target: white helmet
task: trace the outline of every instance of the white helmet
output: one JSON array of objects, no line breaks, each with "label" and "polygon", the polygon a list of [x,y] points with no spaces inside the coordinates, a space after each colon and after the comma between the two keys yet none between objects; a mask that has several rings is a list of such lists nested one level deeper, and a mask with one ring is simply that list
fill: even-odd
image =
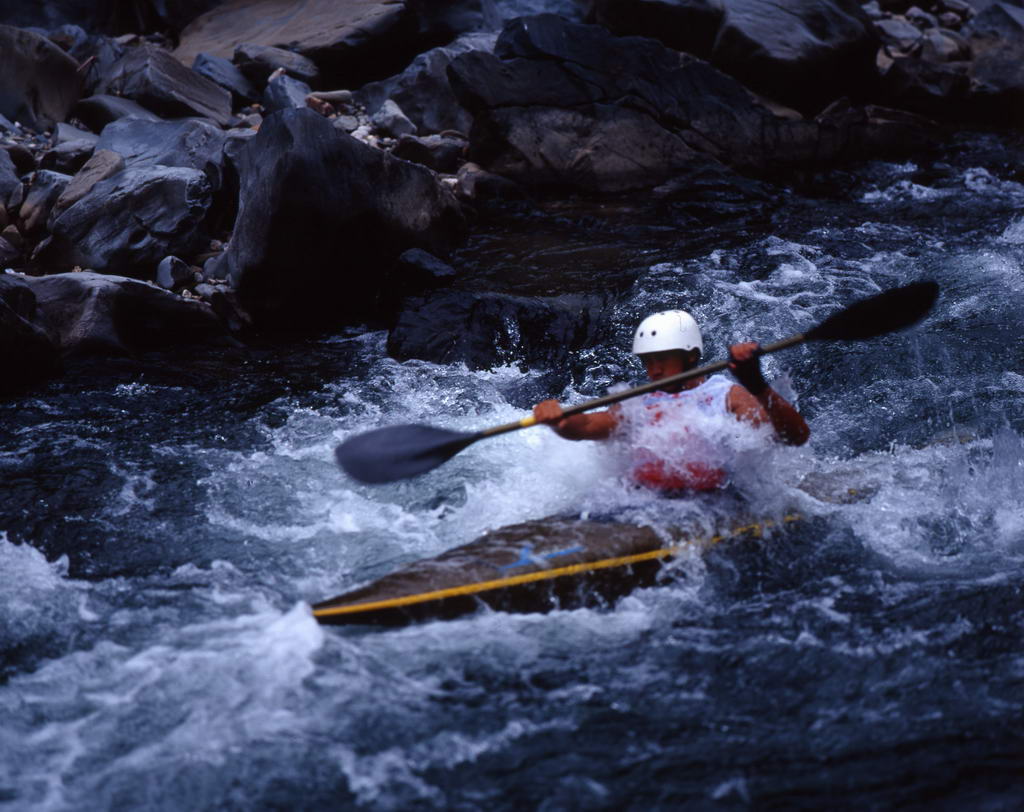
[{"label": "white helmet", "polygon": [[676,349],[685,351],[696,349],[703,355],[703,343],[700,330],[694,318],[687,312],[680,310],[672,310],[653,314],[644,319],[637,328],[633,344],[633,354],[638,355]]}]

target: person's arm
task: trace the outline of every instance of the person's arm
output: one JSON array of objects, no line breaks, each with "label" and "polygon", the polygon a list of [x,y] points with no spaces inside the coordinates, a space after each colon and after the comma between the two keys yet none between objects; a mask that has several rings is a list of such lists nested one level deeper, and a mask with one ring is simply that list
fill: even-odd
[{"label": "person's arm", "polygon": [[769,386],[763,377],[759,363],[760,347],[756,342],[747,342],[730,346],[730,370],[741,385],[732,387],[727,397],[727,409],[739,419],[746,421],[755,426],[770,423],[778,440],[789,445],[800,446],[808,441],[810,430],[805,420],[793,406]]},{"label": "person's arm", "polygon": [[533,415],[538,422],[548,424],[559,436],[569,440],[605,440],[611,435],[618,423],[618,419],[614,410],[592,412],[564,417],[560,404],[555,400],[545,400],[533,407]]}]

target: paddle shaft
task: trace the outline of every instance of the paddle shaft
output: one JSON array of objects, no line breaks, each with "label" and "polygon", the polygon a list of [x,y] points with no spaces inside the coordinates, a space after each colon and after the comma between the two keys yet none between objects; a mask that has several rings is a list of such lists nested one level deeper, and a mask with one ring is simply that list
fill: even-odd
[{"label": "paddle shaft", "polygon": [[[563,409],[563,416],[568,417],[620,402],[624,400],[711,374],[727,368],[730,360],[722,360],[676,374],[659,380],[646,383],[621,392],[611,394],[575,405]],[[482,439],[529,427],[537,424],[536,418],[530,415],[518,421],[497,426],[478,432],[474,439]],[[772,353],[795,345],[807,340],[806,334],[800,333],[773,343],[761,346],[760,355]]]}]

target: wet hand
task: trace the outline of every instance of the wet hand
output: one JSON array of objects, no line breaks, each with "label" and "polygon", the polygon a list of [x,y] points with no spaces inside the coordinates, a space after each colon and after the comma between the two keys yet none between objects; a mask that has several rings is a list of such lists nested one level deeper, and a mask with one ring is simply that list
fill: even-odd
[{"label": "wet hand", "polygon": [[563,410],[557,400],[550,399],[541,402],[534,406],[533,411],[533,416],[538,423],[557,424],[563,417]]},{"label": "wet hand", "polygon": [[728,367],[738,382],[752,394],[757,396],[764,392],[768,387],[761,370],[760,363],[761,348],[758,342],[744,342],[732,345],[729,349],[730,360]]}]

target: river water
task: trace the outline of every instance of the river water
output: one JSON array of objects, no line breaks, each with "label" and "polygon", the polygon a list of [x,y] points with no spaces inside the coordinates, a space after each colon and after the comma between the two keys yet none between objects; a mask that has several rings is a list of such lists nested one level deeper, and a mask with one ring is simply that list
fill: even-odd
[{"label": "river water", "polygon": [[[383,333],[355,330],[289,347],[72,364],[64,377],[24,397],[0,403],[0,809],[592,809],[897,807],[1017,809],[1024,803],[1024,341],[1024,181],[1021,144],[974,133],[927,161],[870,164],[771,192],[755,205],[722,195],[708,206],[632,199],[602,206],[566,203],[506,213],[480,229],[455,264],[484,287],[502,276],[509,290],[582,286],[609,277],[623,292],[607,312],[606,339],[555,369],[519,364],[511,324],[504,365],[488,370],[386,358]],[[751,460],[745,488],[762,512],[801,511],[800,525],[678,561],[663,581],[606,607],[517,615],[490,612],[392,630],[319,627],[308,605],[512,522],[626,506],[656,528],[689,506],[632,492],[605,445],[568,443],[541,427],[478,443],[438,470],[414,481],[373,488],[348,482],[332,464],[332,447],[355,432],[393,423],[422,422],[464,430],[510,421],[541,396],[578,400],[642,377],[627,348],[635,320],[653,310],[686,305],[705,326],[709,360],[733,340],[783,338],[864,295],[926,277],[943,286],[934,315],[911,331],[856,345],[807,345],[765,359],[769,377],[786,378],[813,430],[808,447],[767,451]]]}]

